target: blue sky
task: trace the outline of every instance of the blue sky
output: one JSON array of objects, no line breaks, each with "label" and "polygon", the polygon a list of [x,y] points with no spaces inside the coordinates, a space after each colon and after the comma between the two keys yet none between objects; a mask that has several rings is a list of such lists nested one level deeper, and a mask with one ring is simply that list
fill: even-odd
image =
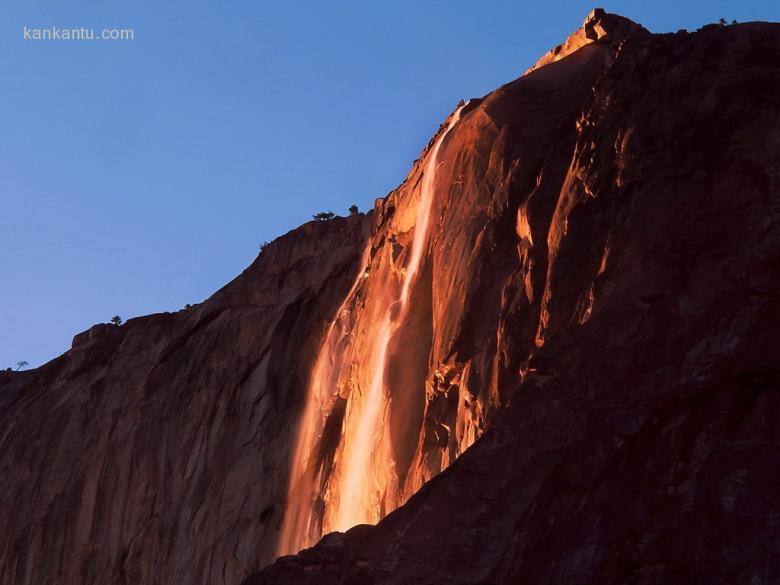
[{"label": "blue sky", "polygon": [[[344,213],[353,202],[365,210],[399,183],[425,143],[459,99],[482,95],[515,77],[577,27],[594,4],[590,2],[459,1],[323,2],[92,0],[4,0],[0,6],[0,293],[0,367],[24,360],[37,367],[68,349],[73,335],[116,314],[126,318],[200,302],[243,270],[255,258],[259,244],[302,224],[320,209]],[[730,20],[780,20],[780,1],[636,1],[602,3],[657,32],[696,28],[722,16]],[[23,27],[133,28],[136,40],[124,42],[24,41]]]}]

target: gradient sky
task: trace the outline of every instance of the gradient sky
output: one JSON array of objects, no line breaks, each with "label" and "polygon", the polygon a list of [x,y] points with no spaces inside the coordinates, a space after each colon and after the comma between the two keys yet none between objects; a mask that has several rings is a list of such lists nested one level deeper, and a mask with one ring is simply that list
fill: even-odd
[{"label": "gradient sky", "polygon": [[[309,220],[314,212],[327,209],[344,215],[352,202],[365,209],[401,182],[412,161],[459,99],[482,95],[515,77],[576,28],[594,5],[591,1],[402,1],[298,2],[167,0],[4,0],[0,5],[0,336],[0,367],[26,360],[36,367],[68,349],[73,335],[116,314],[128,318],[200,302],[243,270],[255,258],[259,245]],[[716,20],[780,20],[779,1],[604,1],[606,10],[621,13],[658,32],[692,29]],[[133,27],[134,42],[33,42],[23,40],[23,27]]]}]

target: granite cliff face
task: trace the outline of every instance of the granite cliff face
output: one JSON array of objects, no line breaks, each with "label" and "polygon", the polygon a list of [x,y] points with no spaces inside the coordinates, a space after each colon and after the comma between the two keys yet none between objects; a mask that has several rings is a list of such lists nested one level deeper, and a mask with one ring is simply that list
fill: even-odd
[{"label": "granite cliff face", "polygon": [[566,173],[576,141],[576,126],[586,95],[613,61],[620,44],[632,34],[648,34],[629,20],[596,9],[554,59],[540,61],[542,69],[479,99],[459,105],[430,143],[404,183],[377,206],[375,223],[361,260],[362,269],[325,338],[314,369],[288,491],[288,501],[278,553],[293,553],[316,542],[325,533],[344,530],[359,523],[376,523],[447,466],[479,437],[513,392],[530,356],[542,345],[549,332],[582,318],[588,301],[588,290],[567,292],[563,304],[552,298],[548,280],[582,276],[560,272],[550,262],[558,250],[548,250],[546,240],[562,236],[568,210],[556,218],[555,201],[543,191],[558,190],[573,177]]},{"label": "granite cliff face", "polygon": [[465,421],[479,420],[476,434],[488,429],[462,456],[379,524],[330,535],[298,556],[283,557],[247,583],[466,583],[772,583],[780,577],[780,491],[780,345],[777,331],[780,324],[780,189],[780,26],[757,23],[704,29],[694,34],[651,35],[630,21],[595,11],[577,33],[518,80],[465,107],[442,147],[429,259],[432,336],[422,437],[446,425],[445,437],[456,444]]},{"label": "granite cliff face", "polygon": [[132,319],[120,327],[101,324],[75,337],[72,350],[35,371],[0,375],[0,582],[9,584],[78,583],[237,583],[252,570],[272,560],[284,495],[297,408],[322,330],[353,278],[360,248],[370,228],[370,215],[310,223],[271,243],[245,272],[203,304],[186,311]]},{"label": "granite cliff face", "polygon": [[130,321],[122,327],[98,326],[75,338],[73,350],[36,371],[0,374],[0,576],[5,583],[238,583],[282,554],[316,543],[321,534],[379,520],[326,536],[315,547],[281,558],[246,583],[771,583],[780,578],[780,25],[752,23],[655,36],[625,18],[595,10],[581,28],[522,77],[455,110],[414,165],[404,184],[378,203],[371,215],[307,224],[274,242],[244,274],[197,308]]}]

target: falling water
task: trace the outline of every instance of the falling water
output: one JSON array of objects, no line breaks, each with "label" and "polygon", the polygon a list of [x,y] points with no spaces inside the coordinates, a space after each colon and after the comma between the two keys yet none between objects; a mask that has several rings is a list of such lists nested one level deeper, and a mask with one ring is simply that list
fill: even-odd
[{"label": "falling water", "polygon": [[[397,298],[389,294],[382,307],[366,349],[353,356],[351,362],[367,363],[370,379],[366,389],[354,388],[349,392],[340,441],[329,476],[316,454],[328,411],[339,396],[339,381],[348,374],[349,364],[344,361],[350,332],[348,315],[355,302],[356,292],[368,274],[367,267],[357,278],[328,328],[313,368],[308,390],[306,404],[299,428],[292,464],[287,506],[278,549],[279,554],[290,554],[314,543],[323,533],[335,530],[343,531],[359,523],[377,522],[385,512],[397,505],[397,481],[383,415],[387,407],[385,376],[391,339],[407,316],[412,286],[416,279],[427,244],[434,191],[438,152],[445,137],[458,120],[462,108],[458,108],[428,154],[419,188],[413,239],[405,267],[401,272],[401,290]],[[372,244],[369,240],[360,266],[368,266]],[[320,518],[315,511],[320,497],[325,502]]]},{"label": "falling water", "polygon": [[[344,336],[339,328],[340,318],[366,273],[361,273],[356,279],[329,326],[310,375],[305,408],[300,422],[292,460],[285,515],[277,551],[280,555],[294,553],[315,542],[321,535],[320,527],[316,525],[316,518],[313,512],[316,502],[322,469],[314,468],[318,463],[312,455],[323,426],[333,390],[336,386],[340,367],[341,350]],[[364,251],[360,266],[365,266],[370,253],[370,245]]]}]

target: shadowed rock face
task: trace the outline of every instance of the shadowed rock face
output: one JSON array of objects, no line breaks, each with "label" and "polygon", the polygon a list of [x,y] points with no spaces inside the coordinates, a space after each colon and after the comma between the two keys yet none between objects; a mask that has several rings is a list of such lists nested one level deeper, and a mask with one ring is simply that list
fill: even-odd
[{"label": "shadowed rock face", "polygon": [[[582,28],[521,78],[464,107],[439,149],[429,231],[406,322],[389,346],[387,427],[405,490],[397,504],[425,486],[377,525],[328,535],[315,547],[277,561],[247,583],[691,583],[770,583],[780,578],[779,458],[780,322],[780,119],[780,26],[756,23],[655,36],[625,18],[593,11]],[[351,309],[356,343],[372,338],[360,318],[373,312],[380,291],[397,287],[412,239],[426,150],[403,184],[367,215],[307,224],[272,243],[246,272],[203,304],[187,311],[132,320],[121,327],[98,326],[75,338],[73,350],[36,371],[0,374],[0,581],[9,583],[237,583],[272,560],[285,510],[292,447],[312,367],[328,326],[359,274],[370,273]],[[317,456],[331,461],[344,405],[338,401]]]},{"label": "shadowed rock face", "polygon": [[309,368],[324,326],[354,277],[360,248],[370,228],[370,216],[309,223],[270,244],[244,273],[204,303],[186,311],[132,319],[120,327],[101,325],[75,337],[73,349],[38,370],[0,376],[0,579],[3,584],[237,583],[255,568],[271,561],[285,490],[294,424]]}]

